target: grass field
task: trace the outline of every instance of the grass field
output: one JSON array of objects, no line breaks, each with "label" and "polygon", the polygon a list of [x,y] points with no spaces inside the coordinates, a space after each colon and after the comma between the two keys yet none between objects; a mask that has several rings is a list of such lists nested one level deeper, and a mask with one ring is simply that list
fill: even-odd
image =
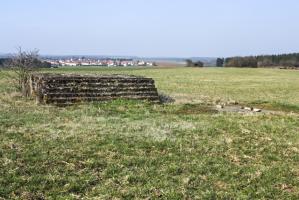
[{"label": "grass field", "polygon": [[[60,107],[36,105],[33,100],[23,100],[0,74],[0,199],[156,199],[299,199],[299,71],[278,70],[272,69],[162,68],[134,69],[65,68],[49,70],[55,72],[93,74],[97,73],[130,74],[141,75],[154,78],[159,91],[176,99],[175,104],[165,105],[154,105],[143,102],[126,101],[120,100],[107,103],[93,103],[62,108]],[[257,114],[247,115],[236,113],[215,113],[205,108],[208,103],[234,101],[242,104],[278,111],[274,114]]]}]

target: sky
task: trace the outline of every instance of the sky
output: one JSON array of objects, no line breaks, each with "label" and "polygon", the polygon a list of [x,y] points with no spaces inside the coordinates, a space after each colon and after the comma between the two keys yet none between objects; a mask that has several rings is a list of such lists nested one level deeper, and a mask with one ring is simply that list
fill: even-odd
[{"label": "sky", "polygon": [[21,46],[25,50],[39,49],[41,54],[46,55],[110,55],[156,57],[220,57],[265,54],[274,54],[299,52],[299,0],[293,0],[25,0],[0,0],[0,53],[10,53],[15,52],[17,47]]}]

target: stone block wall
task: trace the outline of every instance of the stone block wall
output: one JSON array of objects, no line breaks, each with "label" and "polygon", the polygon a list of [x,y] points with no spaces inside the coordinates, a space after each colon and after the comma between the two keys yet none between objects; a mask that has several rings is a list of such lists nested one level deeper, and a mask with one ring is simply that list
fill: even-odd
[{"label": "stone block wall", "polygon": [[84,75],[62,74],[48,74],[43,73],[32,75],[30,85],[32,95],[35,96],[38,103],[47,104],[71,104],[80,102],[99,101],[108,101],[122,98],[123,99],[146,100],[153,102],[159,102],[158,92],[153,79],[149,78],[127,75]]}]

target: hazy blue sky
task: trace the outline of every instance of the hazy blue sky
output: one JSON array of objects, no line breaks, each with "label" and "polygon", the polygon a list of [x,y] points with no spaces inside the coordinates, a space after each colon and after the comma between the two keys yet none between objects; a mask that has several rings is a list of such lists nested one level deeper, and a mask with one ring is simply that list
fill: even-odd
[{"label": "hazy blue sky", "polygon": [[182,57],[197,56],[224,56],[299,52],[299,0],[294,0],[0,0],[0,23],[1,27],[0,36],[0,52],[14,52],[17,45],[27,49],[39,48],[41,54],[78,54],[111,55],[162,56],[178,56]]}]

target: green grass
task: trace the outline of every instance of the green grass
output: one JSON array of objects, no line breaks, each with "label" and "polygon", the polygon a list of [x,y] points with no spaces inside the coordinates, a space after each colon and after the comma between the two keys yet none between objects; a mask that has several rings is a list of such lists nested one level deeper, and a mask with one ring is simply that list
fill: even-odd
[{"label": "green grass", "polygon": [[[148,76],[155,79],[159,90],[178,100],[173,105],[154,105],[143,102],[118,100],[113,102],[78,105],[64,108],[51,106],[38,106],[31,100],[24,100],[17,95],[2,76],[0,79],[0,196],[4,199],[36,199],[40,198],[53,199],[153,199],[299,199],[299,118],[298,114],[299,100],[299,72],[267,69],[203,69],[183,68],[127,69],[69,68],[50,70],[56,72],[89,73],[124,73]],[[246,115],[235,113],[217,113],[210,109],[210,105],[215,101],[225,102],[230,100],[274,110],[283,111],[276,114],[266,114]]]}]

